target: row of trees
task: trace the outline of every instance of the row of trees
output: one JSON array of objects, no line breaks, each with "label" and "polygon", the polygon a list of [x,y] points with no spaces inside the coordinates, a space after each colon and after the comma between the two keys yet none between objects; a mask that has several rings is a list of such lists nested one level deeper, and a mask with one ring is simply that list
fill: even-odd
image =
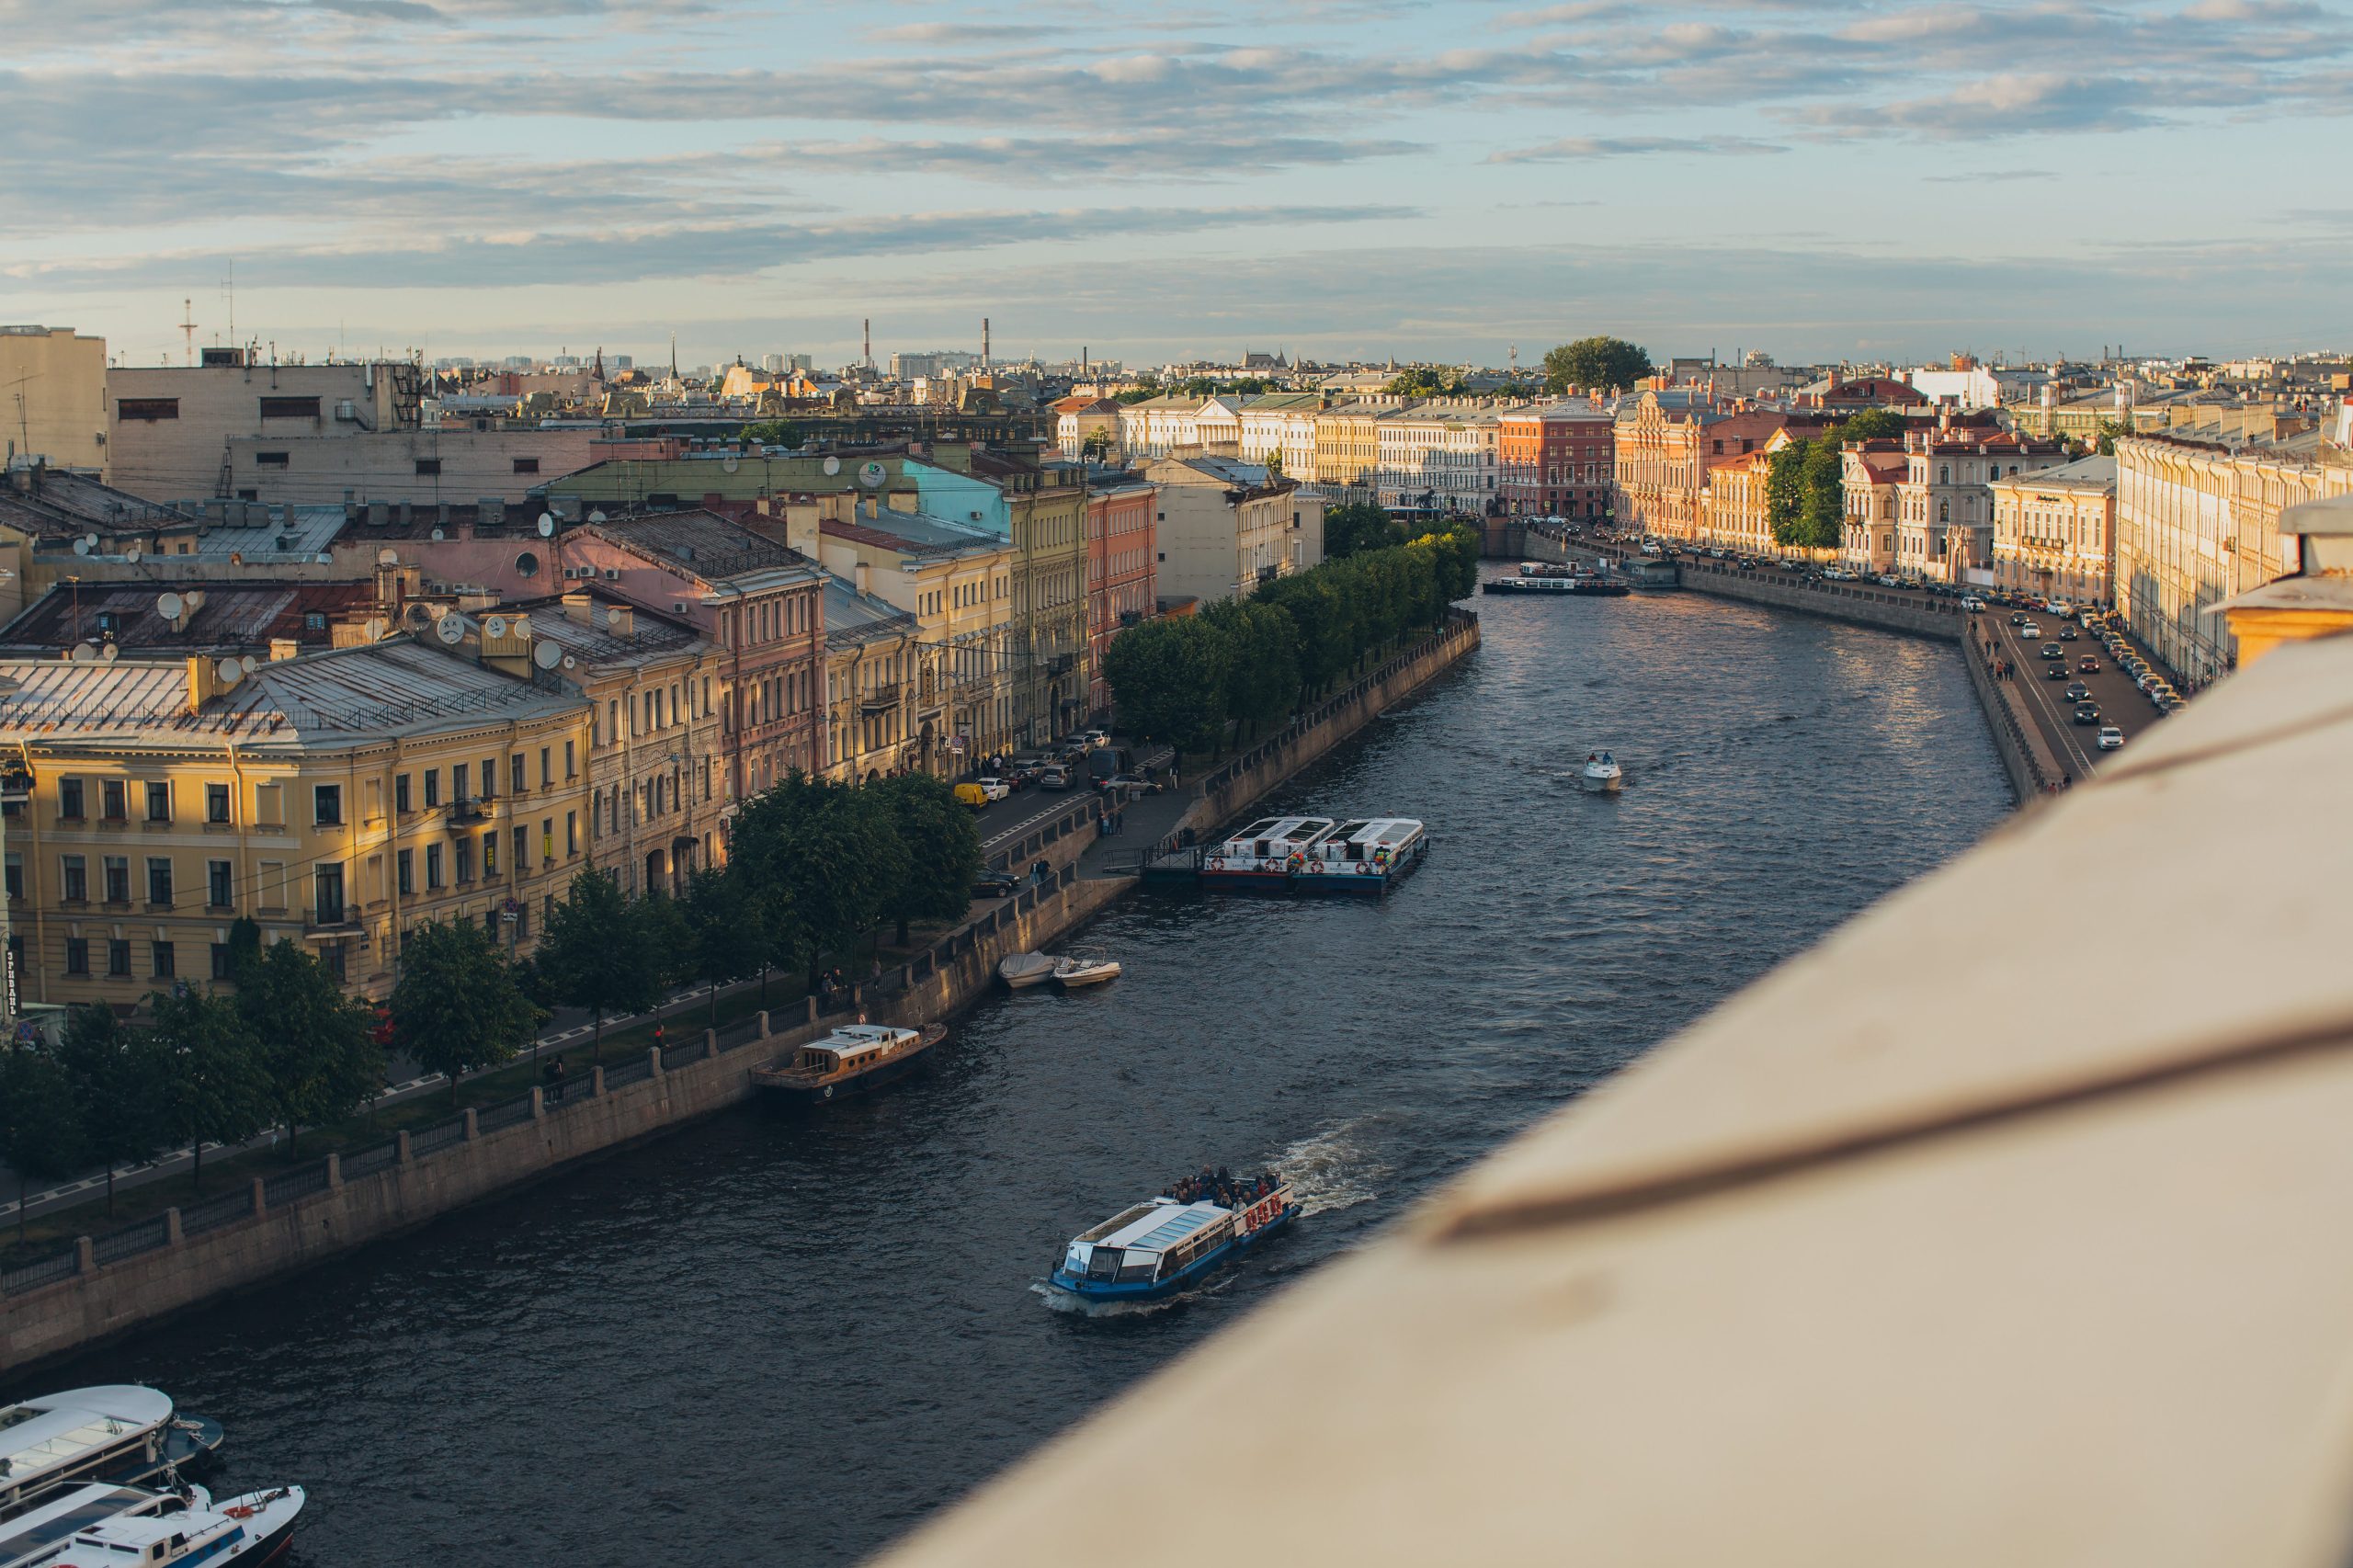
[{"label": "row of trees", "polygon": [[1844,507],[1842,443],[1902,437],[1906,426],[1904,415],[1890,409],[1870,409],[1830,426],[1813,438],[1791,441],[1769,455],[1767,480],[1767,515],[1775,542],[1790,548],[1837,549],[1843,544]]},{"label": "row of trees", "polygon": [[[627,895],[610,871],[583,870],[551,911],[536,955],[517,963],[489,929],[475,921],[426,922],[407,932],[389,1010],[392,1048],[455,1085],[460,1074],[513,1060],[559,1005],[591,1010],[597,1048],[608,1017],[648,1011],[677,986],[700,980],[718,986],[781,971],[804,972],[813,990],[822,963],[853,958],[889,923],[904,944],[913,922],[961,916],[983,862],[977,825],[944,781],[911,774],[854,787],[794,777],[745,805],[733,826],[728,864],[694,873],[683,897]],[[345,1119],[382,1092],[385,1061],[370,1005],[347,996],[324,963],[294,941],[262,946],[258,927],[243,920],[231,932],[229,989],[182,988],[151,995],[145,1022],[128,1026],[103,1004],[74,1010],[55,1053],[24,1046],[0,1047],[0,1153],[27,1182],[64,1177],[96,1161],[111,1170],[180,1145],[242,1142],[276,1125],[296,1156],[300,1129]]]},{"label": "row of trees", "polygon": [[1450,604],[1475,587],[1480,540],[1474,525],[1465,522],[1404,544],[1358,550],[1293,575],[1264,584],[1248,598],[1219,602],[1196,616],[1151,619],[1120,632],[1106,653],[1106,673],[1124,724],[1143,736],[1166,739],[1183,751],[1213,753],[1223,747],[1230,725],[1256,730],[1287,717],[1300,702],[1329,691],[1369,656],[1392,644],[1410,631],[1437,623]]}]

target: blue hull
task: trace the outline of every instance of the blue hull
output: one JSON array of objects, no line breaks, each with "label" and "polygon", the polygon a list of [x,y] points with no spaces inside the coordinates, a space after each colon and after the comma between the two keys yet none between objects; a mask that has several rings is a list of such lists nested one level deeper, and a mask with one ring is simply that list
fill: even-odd
[{"label": "blue hull", "polygon": [[1123,1283],[1094,1280],[1073,1276],[1058,1266],[1049,1278],[1051,1288],[1085,1301],[1105,1303],[1141,1303],[1159,1301],[1182,1292],[1211,1274],[1239,1258],[1287,1225],[1298,1210],[1287,1206],[1278,1216],[1260,1228],[1195,1261],[1176,1275],[1157,1281]]}]

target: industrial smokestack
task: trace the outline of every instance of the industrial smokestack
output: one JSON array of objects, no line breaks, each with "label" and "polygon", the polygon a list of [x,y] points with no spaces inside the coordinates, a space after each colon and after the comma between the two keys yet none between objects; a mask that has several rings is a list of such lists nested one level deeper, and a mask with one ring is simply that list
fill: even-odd
[{"label": "industrial smokestack", "polygon": [[990,324],[989,318],[983,317],[983,328],[982,369],[985,371],[989,368],[991,357]]},{"label": "industrial smokestack", "polygon": [[862,347],[863,364],[870,369],[873,363],[870,335],[870,318],[862,318]]}]

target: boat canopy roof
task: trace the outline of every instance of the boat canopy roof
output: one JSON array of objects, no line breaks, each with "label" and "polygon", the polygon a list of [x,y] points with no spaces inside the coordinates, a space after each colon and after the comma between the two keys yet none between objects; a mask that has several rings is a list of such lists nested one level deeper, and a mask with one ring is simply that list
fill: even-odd
[{"label": "boat canopy roof", "polygon": [[827,1051],[847,1063],[884,1051],[897,1043],[917,1038],[918,1030],[879,1025],[851,1025],[838,1028],[830,1035],[813,1042],[804,1049]]},{"label": "boat canopy roof", "polygon": [[1163,1253],[1215,1221],[1230,1216],[1230,1211],[1213,1203],[1199,1202],[1188,1204],[1160,1203],[1123,1227],[1100,1239],[1094,1244]]},{"label": "boat canopy roof", "polygon": [[99,1483],[66,1487],[31,1510],[0,1527],[0,1568],[12,1568],[85,1528],[117,1517],[151,1499],[154,1494]]},{"label": "boat canopy roof", "polygon": [[1347,842],[1369,846],[1393,845],[1406,842],[1423,830],[1424,824],[1417,819],[1381,818],[1367,819],[1343,824],[1332,836]]},{"label": "boat canopy roof", "polygon": [[115,1448],[169,1419],[174,1409],[169,1396],[140,1385],[100,1385],[30,1399],[0,1410],[0,1475],[14,1486],[53,1469],[73,1464],[94,1451]]},{"label": "boat canopy roof", "polygon": [[1313,838],[1334,826],[1333,819],[1318,817],[1300,817],[1294,816],[1263,819],[1231,835],[1229,842],[1256,841],[1302,841]]}]

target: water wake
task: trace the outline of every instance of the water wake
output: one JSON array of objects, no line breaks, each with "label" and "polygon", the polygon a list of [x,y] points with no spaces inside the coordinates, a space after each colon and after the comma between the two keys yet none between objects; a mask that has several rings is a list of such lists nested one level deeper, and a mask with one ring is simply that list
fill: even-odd
[{"label": "water wake", "polygon": [[1329,1130],[1291,1143],[1275,1156],[1273,1166],[1294,1188],[1297,1211],[1303,1217],[1346,1209],[1380,1197],[1376,1182],[1389,1173],[1389,1166],[1371,1156],[1366,1131],[1374,1117],[1353,1118]]}]

